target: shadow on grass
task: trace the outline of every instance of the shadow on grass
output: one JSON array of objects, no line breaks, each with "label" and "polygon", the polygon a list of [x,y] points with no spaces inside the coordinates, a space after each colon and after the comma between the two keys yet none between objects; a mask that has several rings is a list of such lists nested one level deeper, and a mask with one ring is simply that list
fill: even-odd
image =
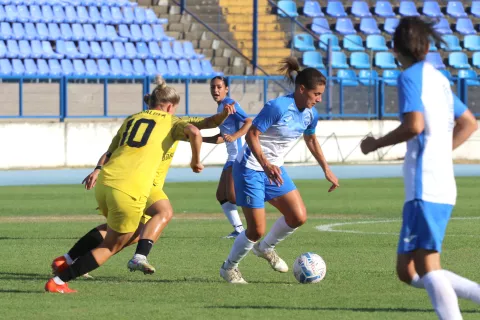
[{"label": "shadow on grass", "polygon": [[77,240],[81,237],[80,236],[78,237],[0,237],[0,241],[5,240]]},{"label": "shadow on grass", "polygon": [[0,294],[5,293],[17,293],[40,294],[45,294],[45,291],[43,290],[35,290],[37,291],[31,290],[27,290],[9,289],[0,289]]},{"label": "shadow on grass", "polygon": [[47,280],[52,276],[47,273],[31,273],[11,272],[0,272],[0,280],[24,280],[28,279],[35,280]]}]

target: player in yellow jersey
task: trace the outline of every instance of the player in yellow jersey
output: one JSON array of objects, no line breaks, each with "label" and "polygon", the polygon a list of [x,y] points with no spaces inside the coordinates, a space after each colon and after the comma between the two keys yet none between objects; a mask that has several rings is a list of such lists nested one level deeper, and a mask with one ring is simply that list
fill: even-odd
[{"label": "player in yellow jersey", "polygon": [[203,166],[200,162],[200,148],[203,141],[199,131],[196,127],[173,116],[181,98],[174,89],[167,86],[164,80],[160,79],[150,98],[150,109],[130,116],[123,123],[109,148],[111,156],[99,176],[95,196],[100,209],[107,219],[107,231],[105,237],[99,246],[79,257],[69,266],[58,271],[56,276],[48,281],[45,286],[45,290],[49,292],[69,293],[76,292],[68,287],[67,282],[97,268],[128,244],[134,236],[139,224],[157,171],[162,159],[168,150],[174,145],[175,141],[186,137],[190,142],[192,153],[191,169],[197,173],[202,172]]}]

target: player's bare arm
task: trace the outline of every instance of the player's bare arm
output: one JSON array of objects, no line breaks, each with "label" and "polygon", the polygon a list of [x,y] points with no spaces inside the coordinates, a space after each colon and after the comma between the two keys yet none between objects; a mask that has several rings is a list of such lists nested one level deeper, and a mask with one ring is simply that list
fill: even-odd
[{"label": "player's bare arm", "polygon": [[381,148],[392,145],[407,141],[413,138],[423,132],[424,128],[424,115],[420,112],[410,112],[404,114],[404,119],[402,123],[395,129],[383,137],[376,139],[370,136],[366,138],[362,141],[360,146],[363,153],[367,154]]},{"label": "player's bare arm", "polygon": [[331,170],[326,160],[321,147],[315,134],[309,135],[304,135],[304,140],[308,148],[312,155],[313,155],[324,172],[326,179],[333,185],[329,188],[328,193],[334,190],[339,186],[338,179]]},{"label": "player's bare arm", "polygon": [[200,173],[204,167],[200,160],[200,153],[202,141],[202,137],[198,128],[191,124],[189,124],[184,128],[184,132],[188,139],[189,140],[192,152],[192,158],[190,166],[195,173]]},{"label": "player's bare arm", "polygon": [[216,144],[220,144],[225,142],[221,134],[217,134],[217,135],[209,137],[204,137],[202,138],[204,143]]},{"label": "player's bare arm", "polygon": [[85,184],[85,188],[86,190],[90,190],[95,186],[98,176],[103,165],[105,165],[108,161],[110,159],[111,153],[107,151],[101,156],[97,163],[97,165],[93,171],[86,177],[84,179],[81,184]]},{"label": "player's bare arm", "polygon": [[470,110],[466,110],[457,120],[453,132],[453,150],[454,150],[465,142],[478,128],[478,123],[476,119],[473,115]]},{"label": "player's bare arm", "polygon": [[252,120],[251,118],[247,118],[242,126],[238,131],[231,135],[225,134],[224,136],[224,140],[228,142],[233,142],[235,141],[246,134],[250,128],[252,124]]}]

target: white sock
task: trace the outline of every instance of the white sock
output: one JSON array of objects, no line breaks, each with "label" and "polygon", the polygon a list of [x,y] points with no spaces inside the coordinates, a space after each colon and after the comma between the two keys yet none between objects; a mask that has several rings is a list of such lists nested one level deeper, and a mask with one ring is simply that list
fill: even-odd
[{"label": "white sock", "polygon": [[249,253],[255,243],[246,237],[245,231],[243,231],[235,240],[227,260],[224,264],[225,268],[234,268],[238,267],[239,262]]},{"label": "white sock", "polygon": [[53,278],[54,282],[58,285],[62,285],[66,283],[65,282],[61,280],[58,276],[56,276]]},{"label": "white sock", "polygon": [[[480,305],[480,284],[458,275],[452,272],[447,270],[442,270],[450,282],[456,294],[460,298],[470,300]],[[422,279],[416,273],[412,280],[411,285],[417,288],[424,288],[424,284]]]},{"label": "white sock", "polygon": [[445,275],[444,270],[435,270],[437,271],[432,271],[426,274],[422,278],[434,309],[440,320],[461,320],[462,316],[459,309],[458,300],[454,290],[449,280]]},{"label": "white sock", "polygon": [[145,260],[146,258],[146,256],[144,255],[138,254],[134,254],[133,259]]},{"label": "white sock", "polygon": [[264,251],[273,249],[278,243],[294,232],[297,228],[292,228],[288,226],[283,216],[276,221],[269,232],[261,242],[259,246],[260,250]]},{"label": "white sock", "polygon": [[240,219],[236,204],[227,201],[221,205],[225,215],[229,221],[232,226],[234,227],[237,232],[241,232],[244,230],[241,219]]},{"label": "white sock", "polygon": [[70,265],[74,262],[73,261],[69,255],[68,253],[67,253],[63,255],[66,260],[67,264]]}]

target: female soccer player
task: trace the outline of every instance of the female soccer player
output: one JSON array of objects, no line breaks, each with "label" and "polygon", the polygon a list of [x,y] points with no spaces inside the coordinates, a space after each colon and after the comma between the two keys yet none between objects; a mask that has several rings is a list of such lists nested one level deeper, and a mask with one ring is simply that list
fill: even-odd
[{"label": "female soccer player", "polygon": [[[49,292],[68,293],[76,292],[68,287],[67,282],[96,269],[124,247],[134,236],[142,217],[146,202],[153,184],[156,172],[165,154],[173,145],[175,141],[187,136],[192,149],[191,169],[197,173],[202,172],[203,166],[200,162],[200,149],[202,142],[200,131],[194,126],[176,118],[172,117],[181,98],[174,89],[167,86],[165,82],[161,81],[154,90],[150,98],[150,109],[133,115],[126,119],[115,136],[108,150],[111,155],[110,159],[102,169],[95,192],[96,199],[100,209],[107,218],[107,231],[105,237],[100,245],[77,259],[73,263],[47,282],[44,289]],[[151,219],[146,225],[148,228]]]},{"label": "female soccer player", "polygon": [[[247,223],[247,229],[237,237],[227,259],[220,268],[220,275],[229,283],[246,283],[238,269],[239,262],[253,249],[254,254],[267,260],[273,269],[280,272],[288,272],[288,266],[278,255],[274,249],[277,244],[306,222],[307,216],[304,203],[295,185],[283,167],[285,153],[303,133],[307,146],[324,171],[326,179],[333,184],[328,191],[334,191],[339,185],[337,179],[329,167],[314,132],[319,118],[314,106],[319,103],[325,89],[326,79],[317,69],[307,68],[301,71],[297,59],[290,57],[284,60],[284,66],[280,69],[295,85],[294,93],[269,101],[254,120],[246,136],[246,142],[235,161],[233,171],[237,204],[242,207]],[[265,234],[266,222],[264,204],[267,200],[284,215],[276,221],[270,231],[262,241],[256,242]]]},{"label": "female soccer player", "polygon": [[212,97],[218,105],[217,112],[221,112],[226,105],[234,104],[236,112],[229,116],[225,122],[219,126],[221,139],[217,140],[216,136],[213,137],[213,142],[219,142],[224,141],[226,145],[228,156],[222,172],[216,193],[217,200],[220,204],[225,215],[234,229],[226,238],[236,238],[244,229],[240,218],[237,209],[232,171],[233,164],[242,145],[242,137],[246,134],[252,123],[252,119],[248,117],[246,113],[241,109],[240,105],[227,96],[229,89],[227,79],[221,76],[216,76],[210,80],[210,89]]},{"label": "female soccer player", "polygon": [[432,304],[439,318],[453,320],[462,319],[458,304],[457,296],[480,303],[480,285],[441,268],[440,261],[440,254],[445,231],[456,200],[456,187],[453,168],[452,151],[463,143],[477,128],[477,123],[473,115],[459,99],[453,94],[448,80],[425,59],[429,49],[430,39],[441,41],[432,24],[417,17],[408,17],[401,20],[394,34],[394,51],[404,70],[398,80],[399,114],[401,122],[398,128],[378,139],[371,137],[364,139],[361,144],[362,153],[367,154],[381,148],[407,141],[407,150],[404,162],[405,203],[403,209],[403,221],[398,244],[397,271],[399,279],[415,287],[426,289]]}]

